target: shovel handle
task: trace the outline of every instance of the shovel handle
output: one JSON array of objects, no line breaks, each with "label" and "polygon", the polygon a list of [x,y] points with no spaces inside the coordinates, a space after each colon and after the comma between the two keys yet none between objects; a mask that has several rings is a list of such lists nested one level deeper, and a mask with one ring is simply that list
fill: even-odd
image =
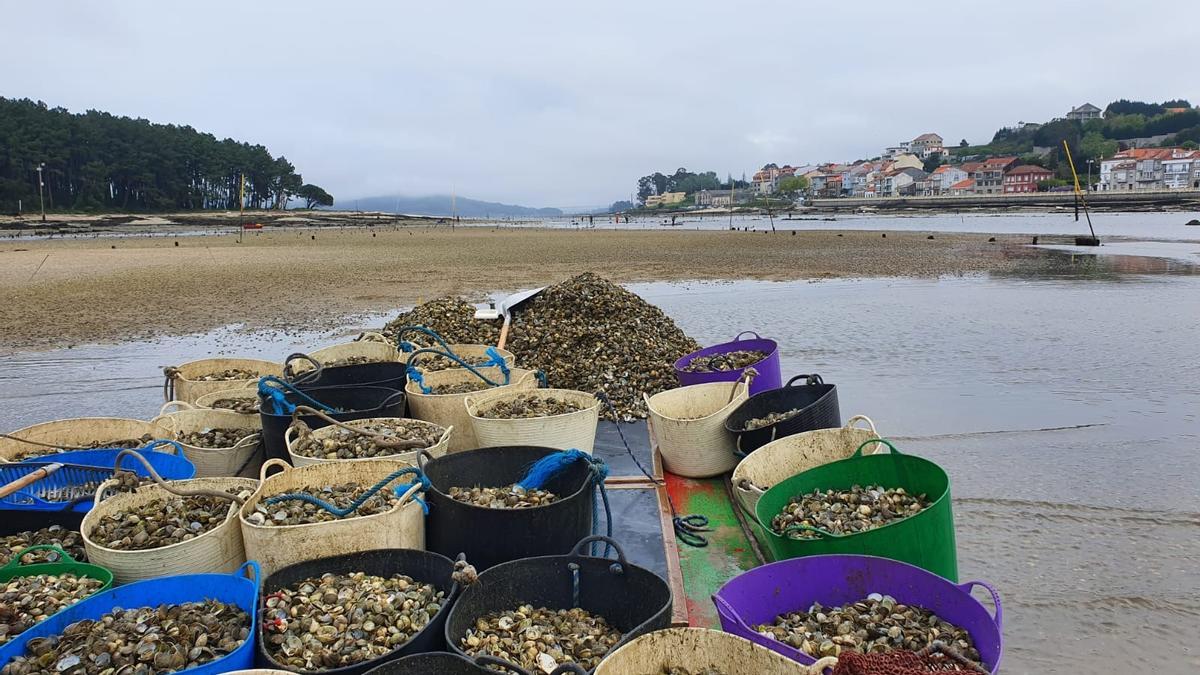
[{"label": "shovel handle", "polygon": [[60,463],[53,463],[35,470],[24,476],[6,484],[0,487],[0,498],[6,497],[18,491],[27,486],[51,475],[63,467],[64,465]]},{"label": "shovel handle", "polygon": [[511,314],[506,314],[504,320],[498,340],[496,345],[498,349],[504,349],[511,323]]}]

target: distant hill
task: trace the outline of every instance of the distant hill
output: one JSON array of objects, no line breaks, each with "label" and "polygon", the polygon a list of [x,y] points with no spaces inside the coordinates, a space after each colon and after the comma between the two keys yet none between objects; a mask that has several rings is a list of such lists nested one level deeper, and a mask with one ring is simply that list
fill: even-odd
[{"label": "distant hill", "polygon": [[[343,209],[352,207],[365,211],[375,211],[415,215],[448,216],[452,214],[452,198],[448,195],[433,195],[420,197],[402,196],[383,196],[362,198],[342,201],[338,206]],[[563,212],[556,208],[538,208],[483,201],[460,197],[454,200],[454,211],[460,216],[466,218],[505,217],[553,217],[562,216]]]}]

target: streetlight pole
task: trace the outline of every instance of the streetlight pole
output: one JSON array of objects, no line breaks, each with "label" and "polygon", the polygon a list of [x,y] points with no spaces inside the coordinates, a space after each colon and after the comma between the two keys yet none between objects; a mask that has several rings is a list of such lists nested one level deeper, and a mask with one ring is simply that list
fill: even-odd
[{"label": "streetlight pole", "polygon": [[1088,169],[1088,181],[1087,183],[1088,191],[1092,191],[1092,184],[1091,180],[1092,170],[1092,166],[1094,162],[1094,159],[1087,159]]},{"label": "streetlight pole", "polygon": [[37,170],[39,178],[39,199],[41,215],[41,220],[44,224],[46,220],[44,204],[43,191],[44,184],[43,179],[43,171],[45,166],[45,162],[38,164]]}]

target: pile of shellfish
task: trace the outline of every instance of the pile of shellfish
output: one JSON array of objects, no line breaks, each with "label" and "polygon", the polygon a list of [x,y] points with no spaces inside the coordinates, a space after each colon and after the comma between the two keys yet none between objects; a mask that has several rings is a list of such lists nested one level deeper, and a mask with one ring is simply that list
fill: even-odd
[{"label": "pile of shellfish", "polygon": [[[381,457],[432,447],[440,441],[445,429],[432,423],[413,419],[374,419],[367,421],[357,421],[349,423],[353,428],[382,435],[382,437],[362,434],[342,427],[334,426],[322,429],[320,437],[315,437],[307,425],[299,422],[297,439],[291,448],[293,454],[320,459],[355,459]],[[388,444],[392,441],[419,441],[421,446],[399,448]]]},{"label": "pile of shellfish", "polygon": [[503,509],[516,509],[543,506],[557,501],[558,497],[551,492],[541,489],[533,489],[527,490],[518,485],[514,484],[509,486],[497,487],[451,487],[447,494],[454,500],[486,508]]},{"label": "pile of shellfish", "polygon": [[610,625],[605,618],[579,608],[553,610],[543,607],[535,608],[530,605],[522,605],[514,610],[490,613],[476,619],[474,627],[468,630],[460,642],[462,649],[473,656],[490,655],[512,662],[529,670],[549,673],[559,665],[568,662],[576,663],[587,670],[592,670],[621,639],[621,632]]},{"label": "pile of shellfish", "polygon": [[882,653],[894,650],[920,650],[939,639],[970,661],[980,663],[980,655],[966,630],[942,619],[927,609],[900,603],[890,596],[873,593],[863,600],[836,607],[824,607],[817,602],[807,610],[780,615],[773,623],[756,626],[755,630],[761,634],[789,645],[814,657],[837,656],[845,649],[863,653]]},{"label": "pile of shellfish", "polygon": [[914,515],[929,507],[931,503],[925,494],[912,495],[903,488],[885,488],[878,485],[854,486],[848,490],[817,490],[793,497],[781,511],[772,518],[771,527],[777,533],[795,539],[816,538],[819,534],[810,530],[789,528],[800,526],[816,528],[835,534],[851,534],[871,530]]},{"label": "pile of shellfish", "polygon": [[253,429],[237,429],[213,428],[199,431],[180,434],[177,440],[181,443],[200,448],[229,448],[235,446],[244,439],[259,432]]},{"label": "pile of shellfish", "polygon": [[261,373],[255,370],[240,368],[230,368],[203,374],[188,379],[195,381],[203,381],[207,382],[220,381],[247,380],[260,378]]},{"label": "pile of shellfish", "polygon": [[693,373],[707,373],[739,370],[755,364],[767,357],[767,353],[760,350],[735,350],[703,356],[698,356],[689,361],[683,371]]},{"label": "pile of shellfish", "polygon": [[[6,564],[17,554],[26,548],[36,545],[53,545],[63,549],[77,561],[86,562],[86,554],[80,532],[65,529],[60,525],[53,525],[39,530],[21,532],[11,535],[0,536],[0,566]],[[22,560],[22,564],[29,564],[59,561],[59,553],[49,550],[38,550],[25,555]]]},{"label": "pile of shellfish", "polygon": [[30,639],[26,644],[26,653],[13,659],[0,670],[0,675],[105,675],[116,674],[159,675],[198,666],[226,656],[242,645],[250,635],[250,615],[239,607],[214,600],[124,609],[115,608],[97,620],[82,620],[71,624],[59,635]]},{"label": "pile of shellfish", "polygon": [[584,406],[575,401],[551,394],[543,394],[536,391],[517,395],[490,405],[478,411],[477,416],[482,418],[495,419],[523,419],[554,416],[566,414],[583,410]]},{"label": "pile of shellfish", "polygon": [[[214,529],[226,521],[231,510],[236,508],[236,502],[216,496],[185,496],[169,495],[142,504],[104,514],[88,533],[89,538],[100,546],[118,550],[150,550],[193,539]],[[243,499],[248,499],[253,492],[246,488],[231,488],[226,491]]]},{"label": "pile of shellfish", "polygon": [[[373,515],[391,510],[400,499],[392,489],[384,489],[377,492],[364,502],[354,513],[343,518],[339,518],[316,504],[300,500],[287,500],[269,505],[259,501],[246,519],[250,524],[264,526],[285,526],[317,523]],[[306,493],[339,508],[347,508],[370,488],[352,483],[289,490],[290,493]]]},{"label": "pile of shellfish", "polygon": [[0,586],[0,646],[42,620],[98,591],[104,585],[100,580],[71,573],[57,575],[45,574],[15,577]]},{"label": "pile of shellfish", "polygon": [[266,596],[263,609],[264,649],[278,663],[286,667],[304,670],[318,670],[345,667],[383,656],[404,645],[430,623],[445,603],[445,594],[431,584],[419,582],[399,573],[388,578],[355,572],[346,574],[328,573],[292,584]]}]

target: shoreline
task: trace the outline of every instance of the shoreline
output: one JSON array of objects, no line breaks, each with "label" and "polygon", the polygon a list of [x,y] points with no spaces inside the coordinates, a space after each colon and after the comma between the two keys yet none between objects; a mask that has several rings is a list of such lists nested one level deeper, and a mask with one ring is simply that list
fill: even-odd
[{"label": "shoreline", "polygon": [[390,312],[449,293],[480,300],[485,294],[551,284],[590,269],[617,283],[660,281],[793,280],[868,277],[927,277],[1008,271],[1048,253],[1028,247],[1025,236],[907,232],[829,231],[740,232],[724,230],[583,230],[518,227],[464,227],[458,228],[312,229],[285,228],[246,233],[242,244],[235,233],[198,237],[75,238],[0,240],[0,318],[5,328],[0,344],[3,351],[38,350],[170,335],[192,334],[231,324],[279,330],[304,330],[338,326],[354,315]]}]

